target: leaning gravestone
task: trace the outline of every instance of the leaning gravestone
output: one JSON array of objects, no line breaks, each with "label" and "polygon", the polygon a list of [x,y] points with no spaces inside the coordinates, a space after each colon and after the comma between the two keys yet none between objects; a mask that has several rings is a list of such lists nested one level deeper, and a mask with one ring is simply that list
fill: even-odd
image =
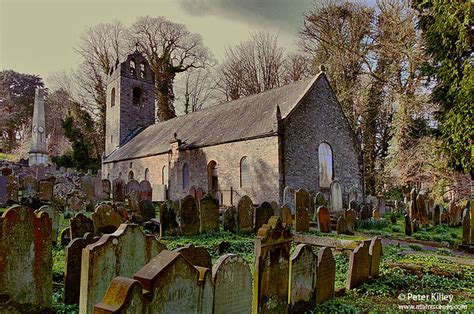
[{"label": "leaning gravestone", "polygon": [[106,204],[102,204],[97,207],[92,215],[92,219],[94,224],[94,234],[98,235],[103,233],[106,234],[113,233],[119,227],[122,222],[122,218],[118,212],[114,210],[112,206]]},{"label": "leaning gravestone", "polygon": [[331,219],[329,211],[326,207],[322,206],[320,206],[317,211],[318,221],[318,227],[320,231],[321,232],[326,233],[330,233],[331,231]]},{"label": "leaning gravestone", "polygon": [[237,210],[234,206],[230,206],[230,207],[225,208],[223,215],[223,223],[224,231],[237,232],[238,228],[238,223]]},{"label": "leaning gravestone", "polygon": [[318,254],[318,259],[316,272],[315,295],[315,300],[318,305],[334,297],[335,287],[335,279],[336,269],[335,260],[332,253],[331,249],[328,247],[320,247]]},{"label": "leaning gravestone", "polygon": [[227,254],[220,257],[212,268],[212,275],[214,286],[214,308],[213,313],[218,314],[230,314],[251,313],[252,307],[252,275],[246,261],[240,256],[233,254]]},{"label": "leaning gravestone", "polygon": [[179,227],[181,234],[186,235],[195,235],[199,233],[200,225],[199,213],[196,199],[189,195],[182,199],[181,201],[179,215],[180,226]]},{"label": "leaning gravestone", "polygon": [[282,207],[281,212],[281,217],[283,226],[285,226],[291,228],[293,227],[293,220],[291,212],[291,208],[286,204]]},{"label": "leaning gravestone", "polygon": [[206,194],[200,201],[200,232],[213,231],[219,231],[219,205],[217,200],[211,194]]},{"label": "leaning gravestone", "polygon": [[346,224],[346,228],[349,233],[354,234],[355,230],[356,222],[356,213],[354,209],[350,209],[345,211],[344,216]]},{"label": "leaning gravestone", "polygon": [[255,231],[259,231],[257,230],[263,225],[267,223],[269,219],[273,216],[273,209],[271,205],[267,202],[263,202],[260,206],[256,208],[255,213]]},{"label": "leaning gravestone", "polygon": [[371,240],[369,248],[370,264],[369,276],[373,278],[374,278],[379,276],[379,272],[380,260],[382,252],[382,248],[381,239],[377,237],[376,237]]},{"label": "leaning gravestone", "polygon": [[118,178],[113,181],[113,201],[116,202],[125,202],[126,194],[126,185],[124,180],[120,178]]},{"label": "leaning gravestone", "polygon": [[284,189],[283,196],[283,203],[288,205],[290,208],[293,216],[295,213],[295,190],[292,188],[288,186],[287,185]]},{"label": "leaning gravestone", "polygon": [[278,217],[274,216],[259,229],[255,241],[255,251],[253,295],[253,313],[288,313],[288,299],[289,267],[290,249],[292,237],[289,229],[283,227],[281,221]]},{"label": "leaning gravestone", "polygon": [[200,267],[208,268],[212,268],[212,260],[210,255],[208,251],[203,247],[197,247],[192,244],[188,244],[182,247],[175,250],[185,257],[192,265]]},{"label": "leaning gravestone", "polygon": [[160,205],[160,217],[161,235],[176,235],[178,231],[179,226],[177,220],[177,214],[179,210],[179,205],[175,202],[169,200]]},{"label": "leaning gravestone", "polygon": [[337,181],[333,181],[330,186],[331,194],[330,202],[331,204],[331,211],[339,211],[343,210],[342,193],[342,188],[341,184]]},{"label": "leaning gravestone", "polygon": [[141,200],[145,200],[152,201],[153,190],[150,182],[146,180],[144,180],[140,182],[139,187],[139,197]]},{"label": "leaning gravestone", "polygon": [[86,233],[83,237],[79,237],[75,238],[67,245],[65,254],[66,258],[65,263],[64,288],[64,304],[79,304],[80,287],[81,267],[81,262],[82,250],[88,245],[94,243],[100,238],[94,237],[92,233]]},{"label": "leaning gravestone", "polygon": [[353,289],[369,279],[370,270],[369,241],[364,241],[350,254],[349,263],[348,277],[347,282],[347,290]]},{"label": "leaning gravestone", "polygon": [[290,264],[290,284],[289,289],[290,297],[289,302],[292,313],[301,313],[312,310],[315,306],[314,293],[315,295],[317,257],[313,252],[310,246],[305,244],[299,244],[295,249],[294,253],[291,255]]},{"label": "leaning gravestone", "polygon": [[84,237],[86,233],[90,233],[93,234],[94,232],[94,227],[93,220],[89,218],[85,215],[82,213],[77,213],[75,216],[70,219],[70,239],[73,240],[77,238],[80,238]]},{"label": "leaning gravestone", "polygon": [[249,232],[253,230],[253,218],[254,212],[253,201],[246,195],[245,195],[239,200],[238,207],[238,218],[239,230],[245,232]]},{"label": "leaning gravestone", "polygon": [[160,252],[167,248],[152,236],[145,236],[140,229],[139,225],[133,224],[122,224],[117,231],[112,234],[103,235],[96,243],[86,246],[82,252],[82,264],[80,286],[80,294],[79,313],[92,313],[93,305],[99,303],[107,290],[107,287],[114,277],[119,276],[131,276]]},{"label": "leaning gravestone", "polygon": [[142,217],[142,221],[145,222],[150,220],[154,218],[156,218],[156,214],[154,205],[153,204],[150,200],[144,200],[146,199],[139,201],[139,210]]},{"label": "leaning gravestone", "polygon": [[309,232],[309,216],[310,200],[310,196],[307,191],[303,189],[299,189],[295,194],[295,228],[296,232]]},{"label": "leaning gravestone", "polygon": [[21,304],[27,304],[30,310],[50,309],[52,305],[52,260],[51,221],[47,214],[43,212],[35,215],[32,210],[26,207],[17,205],[7,209],[0,218],[0,295],[7,295],[11,301]]}]

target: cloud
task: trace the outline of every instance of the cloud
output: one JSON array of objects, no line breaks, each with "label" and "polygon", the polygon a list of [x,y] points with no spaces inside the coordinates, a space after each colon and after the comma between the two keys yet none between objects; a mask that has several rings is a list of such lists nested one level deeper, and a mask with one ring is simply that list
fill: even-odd
[{"label": "cloud", "polygon": [[311,8],[312,0],[179,0],[179,5],[187,14],[195,16],[207,16],[211,15],[229,19],[233,19],[244,22],[259,25],[270,25],[290,32],[294,32],[299,28],[303,13]]}]

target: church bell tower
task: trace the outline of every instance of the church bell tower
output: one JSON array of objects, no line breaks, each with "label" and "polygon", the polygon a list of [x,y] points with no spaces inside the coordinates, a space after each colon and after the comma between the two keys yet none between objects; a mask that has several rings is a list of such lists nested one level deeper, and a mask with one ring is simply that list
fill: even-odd
[{"label": "church bell tower", "polygon": [[106,132],[105,155],[108,156],[117,148],[124,144],[145,128],[155,123],[155,111],[154,74],[150,67],[148,62],[137,49],[135,52],[127,56],[127,59],[121,63],[117,63],[111,69],[108,76],[106,107]]}]

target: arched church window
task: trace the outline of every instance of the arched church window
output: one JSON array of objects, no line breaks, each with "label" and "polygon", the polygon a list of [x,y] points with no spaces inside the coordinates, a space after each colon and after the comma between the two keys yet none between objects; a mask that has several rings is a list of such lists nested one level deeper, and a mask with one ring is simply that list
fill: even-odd
[{"label": "arched church window", "polygon": [[116,87],[112,88],[111,93],[111,106],[112,108],[115,104],[115,88]]},{"label": "arched church window", "polygon": [[319,146],[318,150],[319,164],[319,183],[320,187],[329,188],[331,183],[333,179],[333,153],[331,148],[328,143],[323,142]]},{"label": "arched church window", "polygon": [[129,181],[134,179],[134,175],[133,171],[130,171],[128,175],[128,179]]},{"label": "arched church window", "polygon": [[140,64],[140,78],[143,78],[141,79],[145,78],[145,64],[146,63],[142,62]]},{"label": "arched church window", "polygon": [[187,163],[185,163],[183,164],[182,173],[182,181],[184,191],[189,189],[189,180],[190,182],[189,173],[189,167]]},{"label": "arched church window", "polygon": [[162,172],[162,185],[167,185],[168,179],[168,170],[166,164],[164,167],[163,165]]},{"label": "arched church window", "polygon": [[147,167],[145,170],[145,175],[144,173],[145,178],[143,178],[147,181],[149,181],[150,177],[149,179],[149,170]]},{"label": "arched church window", "polygon": [[250,166],[248,158],[245,156],[241,158],[240,165],[240,187],[246,187],[250,186]]},{"label": "arched church window", "polygon": [[141,88],[137,87],[133,88],[133,93],[132,91],[133,97],[133,105],[137,106],[141,106],[143,103],[143,92]]},{"label": "arched church window", "polygon": [[130,60],[130,74],[131,76],[135,76],[136,70],[135,62],[132,58],[132,60]]}]

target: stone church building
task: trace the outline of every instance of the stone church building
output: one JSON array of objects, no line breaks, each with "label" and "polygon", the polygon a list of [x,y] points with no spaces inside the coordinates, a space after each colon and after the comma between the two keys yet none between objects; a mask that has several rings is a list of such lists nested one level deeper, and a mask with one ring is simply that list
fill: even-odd
[{"label": "stone church building", "polygon": [[278,88],[198,111],[166,121],[155,123],[154,75],[146,59],[140,53],[136,52],[110,70],[107,91],[106,126],[106,151],[102,166],[102,176],[111,180],[120,177],[124,179],[149,180],[153,187],[153,200],[178,199],[188,194],[191,187],[202,188],[204,192],[214,193],[224,204],[237,203],[241,196],[249,195],[256,204],[265,201],[282,202],[284,187],[304,188],[312,192],[321,191],[328,196],[331,182],[336,179],[342,186],[343,199],[347,200],[348,191],[352,188],[362,191],[362,179],[359,160],[359,144],[323,71],[313,77]]}]

